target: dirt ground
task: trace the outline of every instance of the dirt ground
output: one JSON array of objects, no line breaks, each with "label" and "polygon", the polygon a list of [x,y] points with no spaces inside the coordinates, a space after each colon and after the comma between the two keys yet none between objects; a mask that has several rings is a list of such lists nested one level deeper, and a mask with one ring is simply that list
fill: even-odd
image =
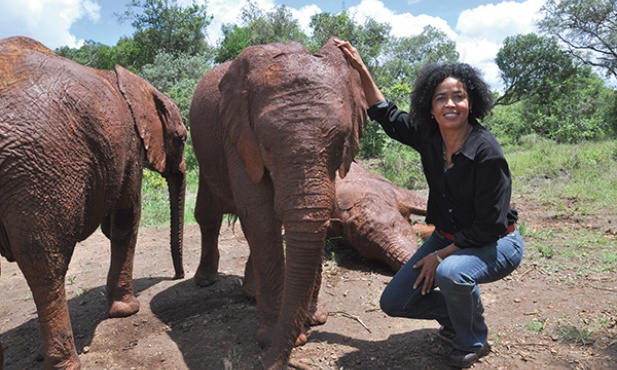
[{"label": "dirt ground", "polygon": [[[200,234],[197,225],[188,225],[185,231],[185,260],[187,279],[172,280],[172,265],[168,247],[168,229],[149,229],[141,231],[135,265],[134,286],[142,307],[138,314],[124,319],[106,319],[104,287],[109,261],[109,242],[98,232],[77,247],[67,278],[70,311],[78,350],[84,369],[253,369],[262,351],[254,340],[257,321],[254,302],[242,295],[240,288],[248,247],[239,227],[224,226],[220,237],[221,259],[221,279],[209,288],[196,287],[192,278],[199,259]],[[518,270],[505,280],[482,286],[483,297],[492,352],[475,365],[473,369],[617,369],[617,275],[614,269],[580,269],[576,265],[543,259],[529,247],[534,237],[527,237],[527,256]],[[393,274],[384,267],[363,259],[353,250],[340,247],[326,254],[335,258],[324,261],[324,275],[321,299],[330,312],[327,324],[310,329],[309,343],[292,351],[290,369],[444,369],[449,346],[436,336],[437,323],[433,322],[390,318],[379,310],[378,301],[382,290]],[[1,260],[0,341],[4,349],[4,369],[38,369],[42,367],[41,343],[35,308],[24,278],[16,265]],[[614,213],[587,218],[573,217],[553,217],[520,197],[513,201],[527,230],[545,231],[542,243],[550,244],[558,239],[562,228],[594,230],[610,241],[609,254],[617,243]]]}]

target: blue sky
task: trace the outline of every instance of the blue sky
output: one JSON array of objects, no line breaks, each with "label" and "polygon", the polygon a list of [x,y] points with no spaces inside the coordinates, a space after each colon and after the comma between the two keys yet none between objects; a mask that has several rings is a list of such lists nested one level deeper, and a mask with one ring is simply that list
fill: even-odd
[{"label": "blue sky", "polygon": [[[286,5],[306,32],[312,15],[323,12],[336,14],[345,8],[360,23],[370,16],[380,22],[388,22],[392,27],[391,35],[399,37],[419,34],[425,25],[432,25],[442,30],[455,42],[462,61],[475,65],[483,71],[488,82],[494,88],[499,88],[500,82],[494,58],[506,37],[535,31],[534,21],[544,0],[443,0],[439,1],[427,0],[252,0],[263,9],[270,10],[276,5]],[[79,47],[86,39],[114,46],[121,36],[132,36],[133,31],[129,23],[119,24],[115,15],[124,11],[130,0],[2,0],[0,4],[0,38],[18,35],[29,36],[53,49],[62,46]],[[215,17],[212,25],[206,30],[209,42],[215,46],[221,36],[220,27],[226,23],[239,23],[241,9],[246,4],[246,0],[207,0],[207,12]],[[179,4],[189,5],[193,0],[178,0]],[[201,3],[205,0],[194,0]]]}]

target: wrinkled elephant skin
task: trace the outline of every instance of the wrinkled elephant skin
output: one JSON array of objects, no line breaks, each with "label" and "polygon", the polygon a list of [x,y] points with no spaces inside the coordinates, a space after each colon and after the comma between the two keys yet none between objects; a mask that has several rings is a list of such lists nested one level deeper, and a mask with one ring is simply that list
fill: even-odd
[{"label": "wrinkled elephant skin", "polygon": [[45,369],[79,369],[81,365],[76,351],[68,310],[64,283],[68,265],[77,242],[84,240],[100,226],[103,232],[111,240],[111,262],[107,282],[108,315],[115,318],[130,315],[139,311],[139,303],[133,294],[132,277],[134,253],[141,210],[141,187],[143,166],[158,171],[166,178],[169,186],[172,221],[171,249],[177,278],[182,276],[182,241],[185,175],[185,166],[183,152],[186,130],[176,105],[148,83],[122,67],[116,67],[115,71],[102,71],[83,66],[57,55],[36,41],[21,36],[0,40],[0,253],[8,260],[17,262],[33,294],[42,333]]},{"label": "wrinkled elephant skin", "polygon": [[336,180],[336,205],[328,232],[328,237],[339,237],[366,258],[379,261],[394,271],[398,271],[418,249],[417,235],[426,239],[435,228],[431,225],[417,224],[413,226],[410,222],[410,215],[426,215],[427,198],[414,191],[399,187],[382,176],[353,163],[347,176]]},{"label": "wrinkled elephant skin", "polygon": [[[262,367],[270,369],[279,369],[284,367],[306,321],[308,307],[320,278],[320,270],[326,231],[334,206],[334,182],[337,170],[345,175],[359,148],[358,144],[366,119],[366,108],[358,74],[349,65],[341,51],[330,40],[314,55],[298,43],[277,43],[246,48],[235,60],[219,66],[207,73],[197,87],[190,109],[190,120],[195,153],[200,165],[200,175],[195,217],[201,228],[202,242],[202,257],[194,279],[200,286],[215,282],[218,270],[219,255],[217,243],[223,215],[229,213],[237,215],[250,248],[252,267],[255,273],[257,309],[260,321],[257,336],[260,343],[269,347],[262,359]],[[282,235],[283,227],[285,231],[285,250]]]}]

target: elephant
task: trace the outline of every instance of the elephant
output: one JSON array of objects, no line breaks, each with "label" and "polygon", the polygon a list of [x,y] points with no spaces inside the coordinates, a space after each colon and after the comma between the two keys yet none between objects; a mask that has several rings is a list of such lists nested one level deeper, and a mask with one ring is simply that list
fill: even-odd
[{"label": "elephant", "polygon": [[336,204],[327,233],[328,238],[339,238],[359,252],[363,257],[381,262],[389,267],[392,271],[396,272],[405,264],[418,248],[417,236],[426,239],[434,230],[434,226],[418,223],[411,225],[410,220],[411,215],[426,215],[427,197],[421,195],[417,192],[398,186],[379,174],[366,169],[354,162],[345,178],[336,178]]},{"label": "elephant", "polygon": [[190,108],[189,117],[195,153],[200,168],[198,192],[194,214],[201,231],[202,254],[195,278],[197,285],[207,285],[216,281],[219,261],[218,238],[224,213],[236,215],[249,245],[256,284],[256,303],[259,320],[257,335],[258,343],[267,348],[260,365],[267,369],[279,369],[286,366],[296,340],[305,341],[301,335],[307,316],[308,307],[319,280],[326,232],[334,206],[336,172],[344,177],[359,149],[359,143],[367,118],[365,100],[358,75],[331,38],[313,55],[298,43],[276,43],[247,47],[233,60],[220,65],[208,72],[197,85]]},{"label": "elephant", "polygon": [[183,277],[182,247],[186,167],[184,159],[184,148],[187,132],[177,106],[147,82],[119,65],[109,71],[93,69],[59,56],[35,40],[23,37],[13,37],[0,40],[0,252],[8,261],[17,263],[31,290],[36,307],[42,335],[45,368],[80,369],[81,365],[76,349],[66,300],[65,277],[76,243],[87,238],[99,227],[111,241],[111,260],[106,287],[108,317],[126,317],[139,311],[139,303],[134,295],[132,283],[133,263],[141,210],[141,186],[144,167],[157,171],[167,180],[170,196],[171,220],[171,247],[176,277]]}]

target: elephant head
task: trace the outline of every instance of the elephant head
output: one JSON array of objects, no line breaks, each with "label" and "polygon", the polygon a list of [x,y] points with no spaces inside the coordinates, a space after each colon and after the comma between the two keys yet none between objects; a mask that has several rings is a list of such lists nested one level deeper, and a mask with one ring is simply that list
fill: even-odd
[{"label": "elephant head", "polygon": [[284,285],[278,319],[269,337],[270,347],[263,360],[265,368],[283,367],[306,320],[306,312],[319,274],[325,233],[334,207],[334,181],[337,170],[344,177],[359,149],[359,142],[366,120],[366,106],[357,72],[351,68],[341,51],[330,40],[314,55],[297,43],[277,43],[246,48],[231,64],[219,84],[220,97],[218,113],[223,129],[229,157],[234,155],[240,158],[248,177],[255,185],[271,183],[274,217],[282,222],[285,232],[285,256]]},{"label": "elephant head", "polygon": [[338,178],[336,182],[336,205],[328,232],[328,237],[342,238],[342,242],[349,245],[355,249],[364,257],[382,262],[396,272],[404,265],[418,248],[417,233],[425,240],[434,230],[433,225],[417,224],[410,224],[410,215],[426,215],[427,197],[412,190],[399,187],[381,175],[363,168],[354,162],[346,178]]},{"label": "elephant head", "polygon": [[184,272],[182,258],[182,249],[186,167],[183,153],[187,133],[177,106],[168,97],[161,93],[146,81],[140,78],[121,66],[116,66],[117,81],[119,89],[126,101],[133,116],[136,131],[142,140],[146,155],[146,163],[149,168],[158,172],[167,180],[169,189],[171,214],[171,249],[176,279],[184,277]]}]

